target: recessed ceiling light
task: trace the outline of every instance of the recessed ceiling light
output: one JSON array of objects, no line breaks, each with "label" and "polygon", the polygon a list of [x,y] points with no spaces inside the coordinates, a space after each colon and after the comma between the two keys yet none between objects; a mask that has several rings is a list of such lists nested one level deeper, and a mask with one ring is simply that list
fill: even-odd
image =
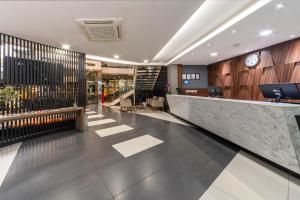
[{"label": "recessed ceiling light", "polygon": [[147,60],[142,61],[145,63],[146,63],[150,62]]},{"label": "recessed ceiling light", "polygon": [[258,34],[261,36],[267,36],[271,34],[272,34],[273,31],[271,30],[265,30],[263,31],[262,31]]},{"label": "recessed ceiling light", "polygon": [[210,43],[207,43],[206,46],[207,47],[209,48],[211,46]]},{"label": "recessed ceiling light", "polygon": [[118,55],[114,55],[115,60],[116,59],[119,59],[121,57]]},{"label": "recessed ceiling light", "polygon": [[210,55],[210,56],[215,57],[219,54],[216,52],[212,52]]},{"label": "recessed ceiling light", "polygon": [[[168,65],[172,63],[199,46],[206,43],[209,40],[226,30],[231,27],[238,22],[261,8],[272,1],[273,0],[266,0],[262,1],[256,1],[248,7],[227,21],[222,24],[211,32],[201,38],[193,44],[188,47],[184,50],[179,53],[167,62],[167,66]],[[194,16],[198,16],[196,14],[203,12],[202,5],[184,25],[177,32],[168,42],[159,52],[154,58],[155,61],[162,53],[166,51],[166,50],[171,44],[180,33],[181,35],[181,31],[188,27],[191,23],[195,24],[197,23],[196,19],[194,22]]]},{"label": "recessed ceiling light", "polygon": [[238,31],[234,30],[233,30],[232,29],[231,34],[234,34]]},{"label": "recessed ceiling light", "polygon": [[220,61],[222,61],[222,59],[217,59]]},{"label": "recessed ceiling light", "polygon": [[62,48],[68,50],[70,49],[70,45],[66,44],[64,44],[63,43]]},{"label": "recessed ceiling light", "polygon": [[281,3],[277,4],[276,3],[275,9],[278,9],[276,10],[283,8],[285,6]]},{"label": "recessed ceiling light", "polygon": [[288,37],[292,38],[297,37],[295,36],[297,35],[293,34]]}]

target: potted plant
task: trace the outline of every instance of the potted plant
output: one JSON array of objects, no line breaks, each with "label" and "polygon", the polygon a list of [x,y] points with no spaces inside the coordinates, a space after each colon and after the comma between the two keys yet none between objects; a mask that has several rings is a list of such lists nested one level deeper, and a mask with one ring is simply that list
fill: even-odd
[{"label": "potted plant", "polygon": [[[11,102],[15,102],[16,99],[20,97],[20,93],[13,87],[11,86],[7,86],[3,88],[0,88],[0,104],[3,106],[4,104],[4,109],[7,105],[10,109],[11,103]],[[3,107],[1,108],[3,109]]]}]

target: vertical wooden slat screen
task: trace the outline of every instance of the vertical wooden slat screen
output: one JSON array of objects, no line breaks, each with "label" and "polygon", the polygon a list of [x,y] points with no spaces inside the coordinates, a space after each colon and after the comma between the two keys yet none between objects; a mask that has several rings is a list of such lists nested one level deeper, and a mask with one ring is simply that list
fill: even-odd
[{"label": "vertical wooden slat screen", "polygon": [[[8,86],[12,86],[20,92],[20,97],[9,105],[4,104],[0,105],[0,114],[2,115],[60,108],[73,106],[75,103],[82,107],[86,105],[85,80],[85,54],[66,50],[0,33],[0,89]],[[0,147],[7,143],[39,134],[43,134],[55,130],[62,129],[74,126],[75,113],[69,114],[60,114],[42,117],[38,117],[29,119],[0,123]]]}]

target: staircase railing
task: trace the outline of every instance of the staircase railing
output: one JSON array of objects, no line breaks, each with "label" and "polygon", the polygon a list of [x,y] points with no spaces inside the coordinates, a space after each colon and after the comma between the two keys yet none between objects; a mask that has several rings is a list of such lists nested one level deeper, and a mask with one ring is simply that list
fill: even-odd
[{"label": "staircase railing", "polygon": [[116,90],[112,93],[108,94],[106,98],[107,101],[112,101],[118,98],[134,88],[133,86],[127,86],[125,87],[121,87]]}]

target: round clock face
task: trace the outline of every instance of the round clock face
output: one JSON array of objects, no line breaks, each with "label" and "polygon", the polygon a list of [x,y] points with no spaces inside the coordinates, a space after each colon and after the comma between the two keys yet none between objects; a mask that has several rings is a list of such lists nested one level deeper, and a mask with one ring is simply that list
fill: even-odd
[{"label": "round clock face", "polygon": [[247,56],[245,60],[245,62],[246,66],[250,67],[254,67],[258,64],[259,60],[259,58],[258,54],[251,54]]}]

